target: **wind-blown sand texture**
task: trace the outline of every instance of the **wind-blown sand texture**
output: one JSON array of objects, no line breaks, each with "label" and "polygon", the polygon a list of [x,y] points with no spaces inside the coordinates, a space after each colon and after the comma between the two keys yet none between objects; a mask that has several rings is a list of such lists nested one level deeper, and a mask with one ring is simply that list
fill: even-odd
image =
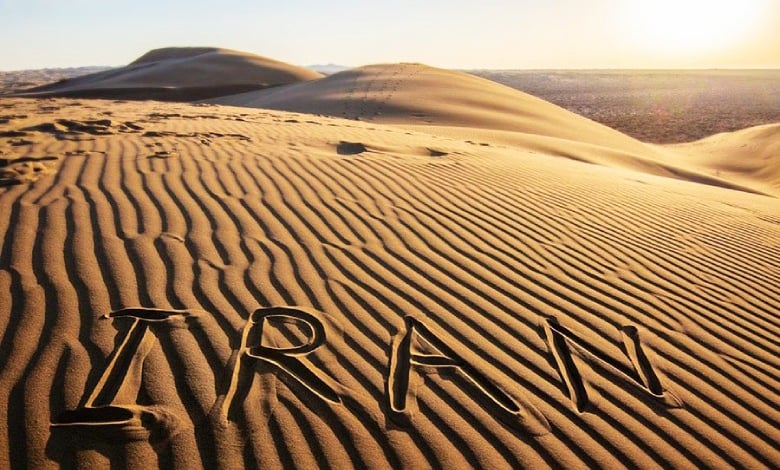
[{"label": "wind-blown sand texture", "polygon": [[668,146],[668,148],[683,156],[680,160],[686,161],[687,164],[718,175],[723,175],[732,181],[740,181],[757,188],[762,188],[766,192],[780,197],[780,124],[770,124],[748,128],[734,132],[717,134],[695,142]]},{"label": "wind-blown sand texture", "polygon": [[[5,99],[0,102],[0,172],[0,349],[0,467],[174,468],[524,468],[773,468],[779,460],[780,203],[773,197],[578,161],[522,146],[414,131],[397,126],[278,111],[140,102]],[[570,152],[606,133],[574,135]]]},{"label": "wind-blown sand texture", "polygon": [[34,96],[136,99],[152,99],[170,101],[188,101],[264,88],[320,78],[321,74],[307,69],[248,53],[226,49],[206,47],[170,47],[150,51],[126,66],[69,79],[25,91],[23,95]]},{"label": "wind-blown sand texture", "polygon": [[[704,160],[682,158],[675,150],[647,144],[543,100],[500,84],[461,72],[439,69],[420,64],[387,64],[367,66],[342,72],[317,80],[298,83],[287,86],[209,99],[210,103],[318,114],[400,126],[409,129],[474,141],[491,142],[592,163],[634,170],[657,175],[696,181],[731,188],[780,195],[780,185],[752,172],[740,172],[735,181],[724,178]],[[761,142],[778,143],[780,137],[773,135]],[[769,168],[780,168],[777,162],[768,162]]]}]

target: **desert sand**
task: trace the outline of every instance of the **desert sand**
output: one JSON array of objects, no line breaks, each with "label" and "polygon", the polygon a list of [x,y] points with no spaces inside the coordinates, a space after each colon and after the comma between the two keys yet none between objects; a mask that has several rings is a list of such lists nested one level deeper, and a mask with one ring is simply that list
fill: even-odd
[{"label": "desert sand", "polygon": [[307,69],[253,54],[227,49],[204,47],[176,47],[152,50],[126,66],[68,79],[29,90],[24,95],[39,97],[58,96],[93,98],[118,98],[187,101],[236,93],[320,78],[321,74]]},{"label": "desert sand", "polygon": [[[678,146],[649,145],[536,98],[484,80],[411,63],[367,67],[322,78],[296,76],[295,83],[193,104],[126,100],[145,97],[146,78],[122,83],[123,99],[1,98],[0,107],[0,293],[0,433],[0,468],[67,468],[773,468],[780,459],[780,356],[780,192],[777,125],[762,126]],[[149,57],[165,63],[166,53]]]},{"label": "desert sand", "polygon": [[[468,140],[491,142],[581,161],[744,190],[773,193],[779,186],[765,185],[762,176],[743,171],[736,175],[739,182],[720,178],[720,172],[706,163],[680,157],[675,151],[667,152],[665,147],[644,143],[615,130],[523,92],[466,73],[439,69],[420,64],[383,64],[363,67],[338,73],[319,80],[301,82],[287,86],[209,99],[209,103],[327,115],[368,122],[391,124],[408,129]],[[775,135],[769,142],[779,142]]]}]

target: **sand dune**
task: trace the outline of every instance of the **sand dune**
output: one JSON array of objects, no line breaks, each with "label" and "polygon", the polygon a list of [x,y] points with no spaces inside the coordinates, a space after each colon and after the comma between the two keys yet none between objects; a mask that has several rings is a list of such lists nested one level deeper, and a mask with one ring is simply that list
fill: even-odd
[{"label": "sand dune", "polygon": [[[773,468],[780,459],[780,359],[780,207],[774,198],[544,155],[517,145],[471,141],[375,123],[277,111],[166,103],[5,99],[0,102],[0,172],[0,291],[7,293],[0,307],[0,467],[87,468],[422,468]],[[529,126],[573,154],[586,141],[595,149],[609,144],[613,133],[584,121],[578,135],[564,135],[551,118]],[[482,110],[497,120],[508,110]]]},{"label": "sand dune", "polygon": [[727,179],[757,188],[767,193],[780,197],[780,123],[753,127],[738,131],[718,134],[695,142],[667,146],[681,156],[684,162],[690,166]]},{"label": "sand dune", "polygon": [[192,47],[156,49],[145,54],[127,66],[71,79],[34,89],[33,96],[64,96],[185,101],[208,99],[209,103],[317,114],[401,126],[407,129],[474,142],[512,146],[548,155],[762,194],[776,194],[766,169],[759,173],[748,169],[749,175],[724,172],[699,159],[692,161],[687,147],[682,149],[682,155],[674,148],[649,145],[548,102],[497,83],[460,72],[438,69],[420,64],[397,64],[365,66],[325,77],[313,71],[254,55],[225,49]]},{"label": "sand dune", "polygon": [[220,48],[180,48],[172,47],[153,50],[126,66],[75,78],[29,90],[26,95],[43,96],[60,96],[96,98],[144,99],[188,101],[281,85],[319,78],[321,74],[310,70],[252,54]]},{"label": "sand dune", "polygon": [[319,80],[271,90],[252,92],[210,100],[215,103],[318,114],[389,124],[415,124],[511,131],[590,143],[635,152],[647,151],[641,143],[607,127],[567,111],[550,103],[494,82],[465,73],[435,68],[420,64],[388,64],[366,66],[338,73]]},{"label": "sand dune", "polygon": [[736,189],[756,191],[750,187],[739,185],[693,167],[679,167],[675,153],[671,155],[663,149],[646,144],[615,130],[568,111],[551,103],[497,83],[465,73],[439,69],[420,64],[391,64],[367,66],[335,74],[322,79],[266,90],[255,91],[210,99],[210,103],[318,114],[400,126],[409,129],[458,139],[512,146],[549,155]]}]

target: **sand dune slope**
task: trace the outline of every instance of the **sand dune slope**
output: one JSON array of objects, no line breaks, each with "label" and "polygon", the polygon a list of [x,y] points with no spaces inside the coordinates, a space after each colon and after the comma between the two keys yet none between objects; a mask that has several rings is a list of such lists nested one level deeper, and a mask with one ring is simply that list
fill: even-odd
[{"label": "sand dune slope", "polygon": [[619,132],[570,112],[548,102],[497,83],[462,72],[439,69],[421,64],[402,63],[366,66],[338,73],[316,81],[278,89],[255,92],[213,99],[215,103],[320,114],[383,123],[446,126],[512,131],[584,142],[636,151],[647,151],[641,143]]},{"label": "sand dune slope", "polygon": [[758,188],[770,194],[780,197],[780,123],[753,127],[733,132],[717,134],[695,142],[665,146],[682,155],[682,161],[705,172]]},{"label": "sand dune slope", "polygon": [[734,188],[733,184],[718,177],[677,166],[675,155],[671,157],[662,149],[646,144],[615,130],[573,113],[551,103],[497,83],[465,73],[439,69],[420,64],[390,64],[365,66],[332,75],[323,79],[266,90],[255,91],[210,99],[210,103],[281,110],[325,115],[400,126],[412,130],[478,142],[492,142],[585,162],[640,171],[651,174]]},{"label": "sand dune slope", "polygon": [[58,96],[189,101],[319,78],[321,74],[310,70],[256,55],[227,49],[211,48],[180,48],[172,47],[153,50],[126,66],[80,77],[33,89],[28,92],[40,96]]},{"label": "sand dune slope", "polygon": [[0,468],[536,468],[773,468],[780,459],[780,357],[780,209],[775,198],[546,156],[519,148],[477,143],[389,126],[285,112],[177,104],[55,100],[3,100],[0,106],[0,252],[0,408]]}]

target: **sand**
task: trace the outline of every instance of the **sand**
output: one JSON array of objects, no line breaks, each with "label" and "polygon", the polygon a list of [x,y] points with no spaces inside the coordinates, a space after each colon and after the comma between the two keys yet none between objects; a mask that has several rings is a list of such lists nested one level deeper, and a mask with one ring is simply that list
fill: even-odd
[{"label": "sand", "polygon": [[[439,69],[421,64],[404,63],[366,66],[338,73],[319,80],[306,81],[286,86],[208,99],[208,103],[319,114],[362,121],[396,125],[407,129],[478,142],[499,144],[595,164],[633,170],[656,175],[695,181],[735,189],[780,195],[780,186],[748,172],[739,171],[735,180],[720,178],[721,172],[704,161],[681,156],[671,145],[666,147],[648,144],[548,102],[506,86],[462,72]],[[780,137],[774,135],[762,140],[766,144],[780,142]],[[775,169],[780,167],[776,161],[767,165]]]},{"label": "sand", "polygon": [[172,101],[188,101],[266,88],[320,78],[321,74],[307,69],[253,54],[228,49],[205,47],[170,47],[150,51],[126,66],[68,79],[28,90],[18,94],[37,97],[60,96],[87,98],[149,99]]},{"label": "sand", "polygon": [[732,181],[738,181],[774,195],[780,197],[780,123],[752,127],[738,131],[717,134],[694,142],[667,146],[679,156],[679,160],[685,162],[688,166],[698,168],[708,173],[723,176]]},{"label": "sand", "polygon": [[[421,69],[419,85],[399,84],[404,100],[426,111],[408,120],[408,108],[379,105],[362,86],[360,71],[352,72],[368,112],[351,108],[361,101],[341,96],[342,75],[263,92],[272,97],[290,92],[288,107],[311,104],[310,86],[333,86],[333,99],[314,103],[320,111],[347,109],[347,117],[221,105],[81,99],[1,99],[0,109],[0,293],[0,393],[0,467],[59,468],[627,468],[773,468],[780,459],[778,345],[780,337],[780,208],[777,197],[776,125],[679,147],[653,147],[536,99],[485,87],[493,98],[460,90],[417,103],[426,78],[441,73],[421,66],[401,65],[378,70]],[[741,164],[726,163],[736,153]]]}]

